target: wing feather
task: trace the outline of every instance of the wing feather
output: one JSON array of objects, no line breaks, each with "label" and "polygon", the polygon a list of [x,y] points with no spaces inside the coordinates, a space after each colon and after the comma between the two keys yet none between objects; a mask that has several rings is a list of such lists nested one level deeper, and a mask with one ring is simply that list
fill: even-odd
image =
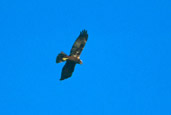
[{"label": "wing feather", "polygon": [[76,63],[72,61],[68,60],[67,60],[62,70],[61,79],[59,80],[63,80],[67,78],[71,77],[75,67]]},{"label": "wing feather", "polygon": [[80,57],[80,55],[87,41],[88,37],[87,31],[86,30],[82,30],[84,31],[80,32],[80,34],[78,38],[76,40],[72,47],[71,51],[70,52],[70,56],[79,57]]}]

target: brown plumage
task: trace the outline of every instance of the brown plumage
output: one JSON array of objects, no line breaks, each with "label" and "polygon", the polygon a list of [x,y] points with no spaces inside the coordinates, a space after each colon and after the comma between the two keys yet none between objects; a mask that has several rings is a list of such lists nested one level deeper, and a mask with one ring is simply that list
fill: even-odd
[{"label": "brown plumage", "polygon": [[80,59],[80,55],[87,41],[88,37],[87,31],[86,30],[82,30],[84,31],[80,32],[80,34],[74,43],[70,52],[70,55],[69,56],[63,52],[62,52],[59,54],[58,55],[56,59],[56,63],[58,63],[66,61],[66,62],[62,70],[61,76],[60,80],[63,80],[68,78],[71,77],[74,70],[76,64],[82,64],[82,61]]}]

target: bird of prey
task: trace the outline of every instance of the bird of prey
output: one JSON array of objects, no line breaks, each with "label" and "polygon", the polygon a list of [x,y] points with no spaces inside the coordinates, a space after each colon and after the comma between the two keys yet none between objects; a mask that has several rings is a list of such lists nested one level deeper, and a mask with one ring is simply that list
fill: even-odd
[{"label": "bird of prey", "polygon": [[69,56],[63,52],[62,52],[59,54],[58,55],[56,59],[56,63],[58,63],[66,61],[66,62],[62,70],[61,76],[60,80],[63,80],[68,78],[71,77],[74,70],[76,64],[82,64],[82,60],[80,59],[80,55],[87,41],[88,37],[87,31],[85,30],[84,30],[80,32],[80,34],[73,45]]}]

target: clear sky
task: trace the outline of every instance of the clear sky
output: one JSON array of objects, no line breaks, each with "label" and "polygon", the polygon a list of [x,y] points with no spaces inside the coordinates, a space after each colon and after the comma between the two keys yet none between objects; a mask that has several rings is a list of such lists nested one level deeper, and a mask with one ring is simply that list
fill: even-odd
[{"label": "clear sky", "polygon": [[[7,0],[1,0],[0,3],[0,115],[171,115],[171,0],[87,0],[83,1],[79,0]],[[86,45],[81,55],[83,61],[83,65],[77,65],[72,77],[63,81],[59,81],[64,63],[55,64],[57,54],[63,51],[68,54],[75,40],[84,28],[88,31],[89,37]]]}]

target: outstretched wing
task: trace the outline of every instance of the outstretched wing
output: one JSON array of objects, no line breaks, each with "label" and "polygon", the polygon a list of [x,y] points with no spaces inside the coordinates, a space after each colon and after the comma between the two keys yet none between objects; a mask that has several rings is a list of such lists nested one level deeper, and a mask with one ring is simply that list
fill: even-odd
[{"label": "outstretched wing", "polygon": [[62,70],[61,79],[59,80],[63,80],[67,78],[71,77],[75,67],[76,63],[72,61],[68,60],[67,60]]},{"label": "outstretched wing", "polygon": [[80,57],[80,55],[87,41],[88,37],[87,31],[86,30],[82,30],[84,31],[80,32],[80,34],[78,38],[76,40],[72,47],[71,51],[70,52],[70,56],[79,57]]}]

